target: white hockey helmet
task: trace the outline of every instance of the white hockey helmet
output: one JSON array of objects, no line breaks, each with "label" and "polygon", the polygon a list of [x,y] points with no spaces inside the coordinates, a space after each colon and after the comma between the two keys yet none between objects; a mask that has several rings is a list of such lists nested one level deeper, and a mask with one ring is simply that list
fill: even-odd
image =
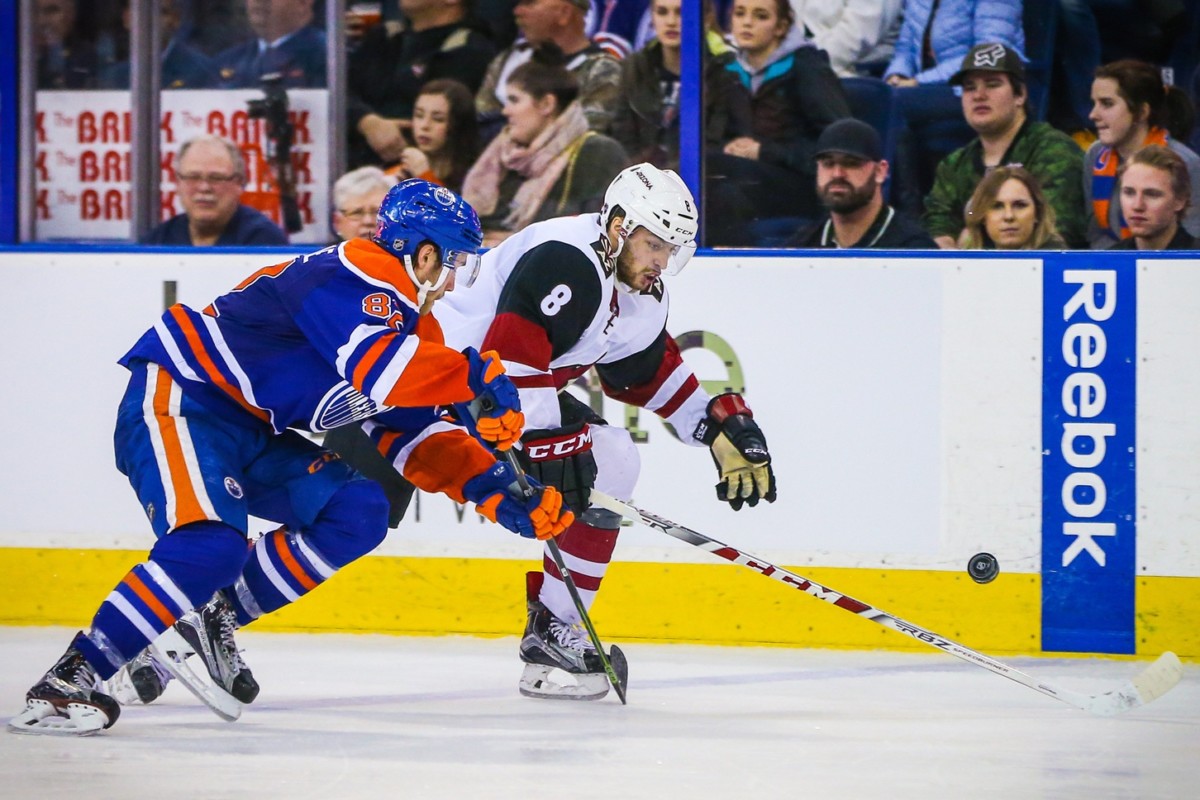
[{"label": "white hockey helmet", "polygon": [[672,276],[682,270],[696,249],[695,239],[698,228],[698,211],[691,192],[678,174],[670,170],[662,170],[648,163],[641,163],[625,169],[619,173],[606,190],[600,218],[606,230],[614,212],[619,210],[624,219],[618,231],[618,241],[613,256],[619,255],[627,238],[638,227],[644,227],[673,248],[665,273]]}]

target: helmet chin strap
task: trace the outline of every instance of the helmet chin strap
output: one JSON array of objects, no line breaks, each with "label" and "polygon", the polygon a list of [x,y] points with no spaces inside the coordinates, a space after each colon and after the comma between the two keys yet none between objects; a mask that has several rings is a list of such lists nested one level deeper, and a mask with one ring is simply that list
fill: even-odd
[{"label": "helmet chin strap", "polygon": [[423,282],[418,279],[413,266],[411,255],[404,255],[403,261],[407,275],[417,288],[417,308],[421,309],[429,292],[439,290],[447,281],[452,269],[442,266],[436,282]]}]

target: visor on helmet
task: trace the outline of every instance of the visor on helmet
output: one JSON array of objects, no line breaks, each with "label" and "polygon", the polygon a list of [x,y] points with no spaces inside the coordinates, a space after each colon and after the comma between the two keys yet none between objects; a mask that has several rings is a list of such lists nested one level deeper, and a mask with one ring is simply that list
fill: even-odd
[{"label": "visor on helmet", "polygon": [[456,283],[468,288],[472,286],[477,277],[481,261],[479,254],[459,249],[446,249],[443,254],[442,264],[444,269],[454,270]]}]

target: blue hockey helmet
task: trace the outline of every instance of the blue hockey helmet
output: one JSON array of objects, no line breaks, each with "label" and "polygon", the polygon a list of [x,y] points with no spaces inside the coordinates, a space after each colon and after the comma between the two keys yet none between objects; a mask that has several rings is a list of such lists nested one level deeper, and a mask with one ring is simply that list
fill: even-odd
[{"label": "blue hockey helmet", "polygon": [[[409,276],[418,287],[421,302],[427,292],[441,288],[453,270],[456,274],[456,281],[470,287],[478,273],[483,234],[479,217],[470,205],[450,189],[416,178],[400,182],[389,190],[381,203],[373,241],[402,261]],[[440,248],[443,268],[436,281],[429,283],[420,282],[413,271],[412,258],[426,241]]]}]

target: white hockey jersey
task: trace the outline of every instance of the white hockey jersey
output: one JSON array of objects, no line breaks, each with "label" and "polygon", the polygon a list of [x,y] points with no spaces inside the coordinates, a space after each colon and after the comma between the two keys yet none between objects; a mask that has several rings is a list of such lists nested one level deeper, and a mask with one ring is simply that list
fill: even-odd
[{"label": "white hockey jersey", "polygon": [[645,292],[634,292],[616,279],[611,258],[607,258],[598,214],[553,219],[530,225],[484,255],[479,275],[473,287],[457,287],[439,302],[435,312],[449,346],[459,349],[469,346],[497,351],[520,394],[528,429],[561,427],[557,394],[569,381],[595,366],[606,394],[620,401],[646,408],[667,420],[691,444],[691,434],[705,414],[708,398],[666,329],[670,298],[661,280]]}]

